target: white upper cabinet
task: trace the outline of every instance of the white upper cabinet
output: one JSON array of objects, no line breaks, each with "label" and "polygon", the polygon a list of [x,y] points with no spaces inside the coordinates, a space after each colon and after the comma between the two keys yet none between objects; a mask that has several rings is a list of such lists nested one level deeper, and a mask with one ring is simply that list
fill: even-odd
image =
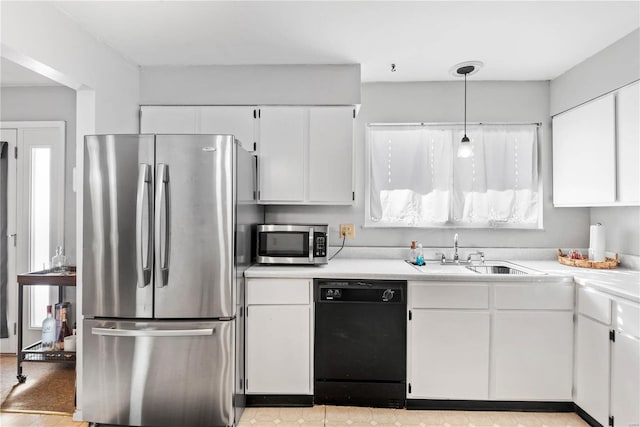
[{"label": "white upper cabinet", "polygon": [[309,111],[309,171],[308,196],[310,201],[332,203],[351,204],[353,199],[353,107],[312,107]]},{"label": "white upper cabinet", "polygon": [[273,202],[300,203],[304,201],[305,191],[305,182],[304,178],[306,145],[306,124],[308,120],[308,110],[297,107],[263,107],[260,114],[259,173],[259,201],[266,203]]},{"label": "white upper cabinet", "polygon": [[200,133],[205,134],[232,134],[238,140],[247,151],[255,151],[254,123],[257,112],[257,108],[252,106],[204,106],[199,108],[200,118]]},{"label": "white upper cabinet", "polygon": [[592,206],[612,204],[616,199],[615,129],[615,96],[611,94],[561,114],[553,118],[553,200],[555,206]]},{"label": "white upper cabinet", "polygon": [[141,106],[141,133],[209,134],[230,134],[235,136],[247,151],[255,151],[255,145],[254,131],[257,112],[257,107],[251,106]]},{"label": "white upper cabinet", "polygon": [[193,134],[198,133],[198,107],[186,106],[141,106],[140,129],[141,133],[188,134]]},{"label": "white upper cabinet", "polygon": [[314,204],[337,205],[353,203],[353,131],[354,111],[353,107],[302,107],[298,106],[286,107],[274,107],[260,107],[260,128],[258,141],[260,186],[259,201],[266,204]]},{"label": "white upper cabinet", "polygon": [[640,171],[638,167],[640,163],[640,82],[635,82],[616,91],[561,114],[553,118],[553,198],[555,206],[617,206],[640,205]]},{"label": "white upper cabinet", "polygon": [[640,204],[640,86],[640,81],[623,88],[618,92],[617,99],[618,161],[618,200],[626,204]]}]

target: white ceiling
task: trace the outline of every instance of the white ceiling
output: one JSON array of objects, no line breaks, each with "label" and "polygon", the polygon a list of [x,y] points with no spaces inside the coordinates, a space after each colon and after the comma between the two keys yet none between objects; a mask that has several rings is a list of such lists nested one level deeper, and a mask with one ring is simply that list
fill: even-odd
[{"label": "white ceiling", "polygon": [[[362,81],[434,81],[456,79],[449,74],[450,67],[462,61],[479,60],[486,64],[473,80],[551,80],[640,26],[640,1],[630,1],[416,1],[289,1],[64,1],[53,2],[87,31],[120,53],[132,63],[143,66],[167,65],[296,64],[362,64]],[[36,75],[19,76],[20,67],[3,60],[2,85],[47,84]],[[397,72],[390,73],[390,63],[397,63]]]},{"label": "white ceiling", "polygon": [[39,74],[25,68],[3,57],[0,57],[0,87],[27,86],[59,86],[59,84]]}]

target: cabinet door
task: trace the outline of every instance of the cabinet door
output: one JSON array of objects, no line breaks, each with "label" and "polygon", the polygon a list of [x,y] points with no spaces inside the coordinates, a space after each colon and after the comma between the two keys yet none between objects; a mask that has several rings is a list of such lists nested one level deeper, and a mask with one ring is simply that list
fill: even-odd
[{"label": "cabinet door", "polygon": [[489,363],[490,317],[489,312],[451,311],[412,310],[412,320],[408,323],[409,337],[409,348],[408,381],[411,385],[411,392],[409,398],[441,399],[488,399]]},{"label": "cabinet door", "polygon": [[255,143],[254,130],[256,107],[250,106],[204,106],[199,108],[200,120],[200,133],[207,134],[230,134],[240,141],[244,149],[253,152]]},{"label": "cabinet door", "polygon": [[620,90],[617,95],[618,107],[617,111],[618,141],[618,197],[619,201],[627,204],[640,204],[640,168],[637,167],[640,163],[640,82],[637,82]]},{"label": "cabinet door", "polygon": [[308,200],[312,202],[339,204],[351,204],[353,200],[353,107],[312,107],[309,112],[309,164],[308,171],[309,187]]},{"label": "cabinet door", "polygon": [[613,345],[612,360],[611,405],[611,414],[615,417],[614,425],[619,426],[640,426],[640,340],[636,338],[632,337],[616,332],[615,342]]},{"label": "cabinet door", "polygon": [[571,400],[573,357],[573,312],[535,311],[507,311],[495,313],[493,346],[495,382],[495,398],[501,400]]},{"label": "cabinet door", "polygon": [[262,107],[261,111],[259,143],[259,202],[304,202],[305,179],[306,125],[308,111],[304,108],[298,107]]},{"label": "cabinet door", "polygon": [[575,401],[578,406],[603,425],[608,425],[609,407],[609,375],[610,360],[609,327],[579,314],[577,322],[575,382]]},{"label": "cabinet door", "polygon": [[614,95],[611,94],[557,116],[553,118],[553,200],[555,206],[586,206],[612,204],[616,199],[615,131],[615,120]]},{"label": "cabinet door", "polygon": [[247,393],[260,394],[275,394],[308,395],[312,393],[311,384],[311,342],[310,327],[311,305],[251,305],[247,307],[246,328],[246,347]]},{"label": "cabinet door", "polygon": [[197,107],[183,106],[141,106],[141,121],[140,125],[141,133],[188,134],[194,134],[198,133],[198,116]]}]

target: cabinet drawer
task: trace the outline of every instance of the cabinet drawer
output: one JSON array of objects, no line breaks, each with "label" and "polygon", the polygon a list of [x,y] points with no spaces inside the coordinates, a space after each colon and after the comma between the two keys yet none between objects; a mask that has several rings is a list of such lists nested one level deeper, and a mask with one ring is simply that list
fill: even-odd
[{"label": "cabinet drawer", "polygon": [[616,322],[617,330],[639,338],[640,338],[640,305],[623,302],[616,302]]},{"label": "cabinet drawer", "polygon": [[275,304],[279,305],[290,304],[310,304],[310,279],[249,279],[247,282],[246,304]]},{"label": "cabinet drawer", "polygon": [[560,285],[556,284],[552,285],[536,284],[532,285],[526,284],[512,284],[508,285],[495,285],[495,307],[498,309],[535,309],[558,310],[573,310],[574,306],[574,291],[573,285]]},{"label": "cabinet drawer", "polygon": [[611,299],[606,295],[587,288],[579,288],[578,293],[578,312],[591,318],[607,325],[611,325]]},{"label": "cabinet drawer", "polygon": [[413,308],[434,308],[489,309],[489,296],[488,285],[460,285],[452,283],[444,285],[415,285],[410,288],[410,306]]}]

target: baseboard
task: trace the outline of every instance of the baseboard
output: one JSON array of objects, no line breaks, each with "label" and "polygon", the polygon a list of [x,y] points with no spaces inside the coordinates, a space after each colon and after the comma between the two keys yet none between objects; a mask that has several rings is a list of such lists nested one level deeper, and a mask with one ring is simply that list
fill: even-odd
[{"label": "baseboard", "polygon": [[576,404],[575,405],[575,410],[576,414],[592,427],[605,427],[592,417],[585,411]]},{"label": "baseboard", "polygon": [[508,411],[531,412],[574,412],[575,406],[573,402],[539,401],[501,401],[479,400],[451,400],[429,399],[408,399],[406,405],[406,409],[449,410],[488,411]]},{"label": "baseboard", "polygon": [[313,395],[252,395],[246,394],[246,407],[309,407],[313,406]]}]

